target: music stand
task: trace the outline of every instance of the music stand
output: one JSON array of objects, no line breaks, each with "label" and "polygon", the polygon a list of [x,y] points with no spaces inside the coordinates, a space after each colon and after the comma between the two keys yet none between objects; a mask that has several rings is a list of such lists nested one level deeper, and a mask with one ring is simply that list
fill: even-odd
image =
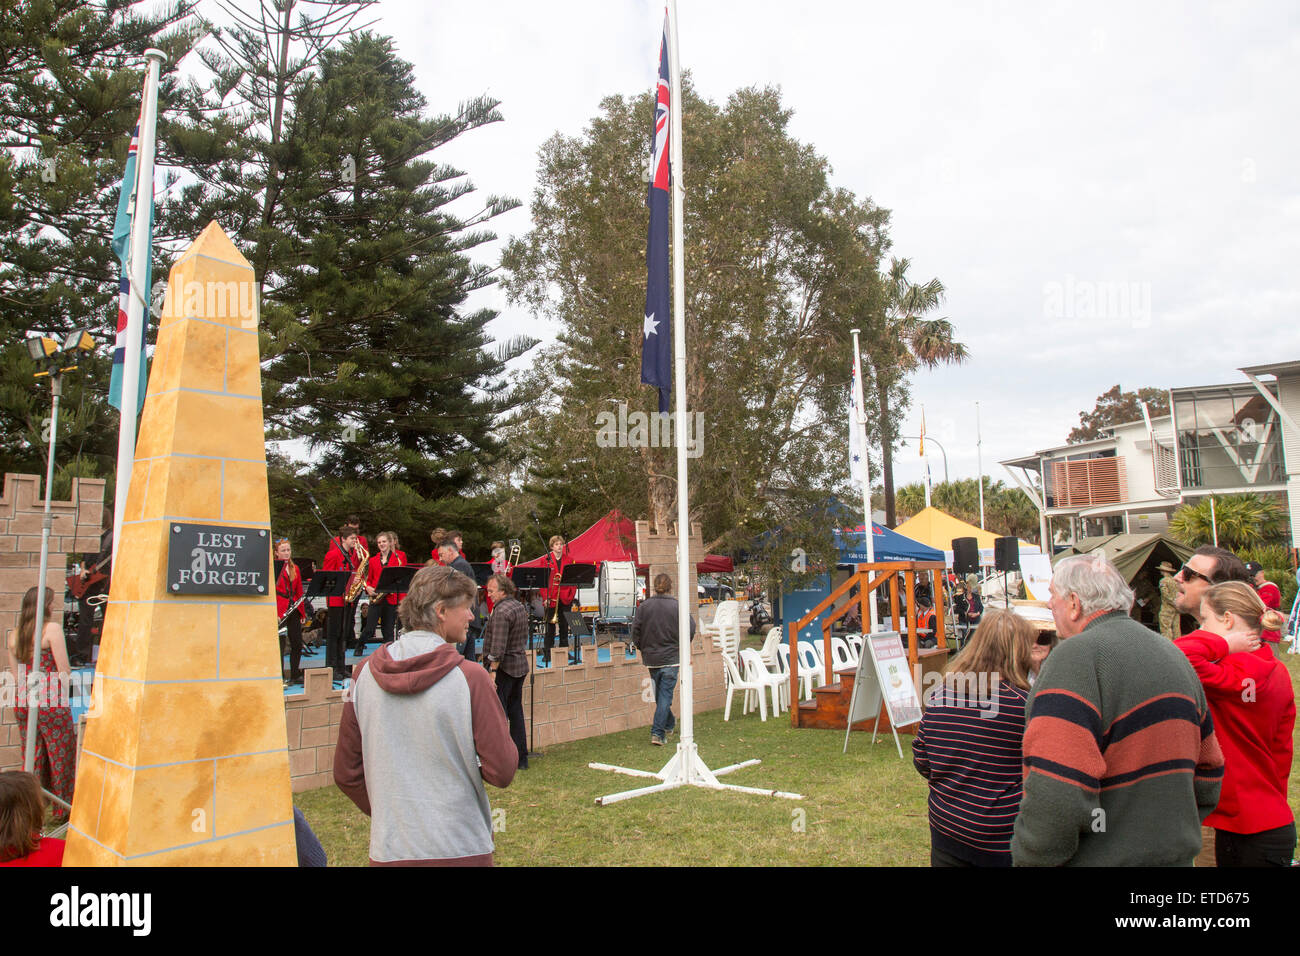
[{"label": "music stand", "polygon": [[[595,564],[568,564],[563,570],[559,585],[561,587],[585,588],[591,586],[595,581],[598,569]],[[581,663],[582,636],[592,636],[590,631],[586,629],[585,623],[581,633],[577,634],[573,644],[575,652],[575,663]],[[565,617],[569,627],[570,636],[575,636],[572,626],[571,611],[565,611]]]},{"label": "music stand", "polygon": [[568,623],[568,627],[570,635],[580,638],[594,636],[588,627],[585,619],[580,612],[570,611],[563,612]]},{"label": "music stand", "polygon": [[471,563],[471,567],[474,572],[474,578],[478,587],[484,587],[492,574],[491,563]]},{"label": "music stand", "polygon": [[549,583],[549,569],[542,567],[515,567],[509,575],[519,591],[535,590],[547,587]]},{"label": "music stand", "polygon": [[353,572],[339,570],[341,571],[319,571],[314,574],[305,593],[305,597],[344,597],[348,584]]},{"label": "music stand", "polygon": [[417,566],[405,565],[403,566],[389,566],[382,570],[376,585],[376,595],[394,593],[405,593],[409,591],[412,578],[422,569]]},{"label": "music stand", "polygon": [[570,564],[564,568],[560,582],[560,586],[565,587],[573,586],[579,588],[586,588],[596,581],[597,566],[593,564]]}]

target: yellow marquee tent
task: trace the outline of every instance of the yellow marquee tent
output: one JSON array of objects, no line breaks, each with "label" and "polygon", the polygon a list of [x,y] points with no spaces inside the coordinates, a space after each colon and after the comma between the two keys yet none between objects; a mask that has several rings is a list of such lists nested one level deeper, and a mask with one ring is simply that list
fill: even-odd
[{"label": "yellow marquee tent", "polygon": [[931,505],[895,528],[895,532],[913,540],[944,551],[951,551],[953,538],[976,537],[980,550],[993,549],[997,535],[955,518]]}]

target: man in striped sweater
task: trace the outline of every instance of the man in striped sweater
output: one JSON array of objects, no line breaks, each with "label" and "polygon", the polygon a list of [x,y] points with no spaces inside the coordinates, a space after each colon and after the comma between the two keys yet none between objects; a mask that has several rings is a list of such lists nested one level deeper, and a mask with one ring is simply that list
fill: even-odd
[{"label": "man in striped sweater", "polygon": [[1224,763],[1202,686],[1182,653],[1172,644],[1128,617],[1134,594],[1115,567],[1102,556],[1082,555],[1063,559],[1053,572],[1050,606],[1061,643],[1048,658],[1030,696],[1024,746],[1024,792],[1011,846],[1015,865],[1190,865],[1201,847],[1200,823],[1217,805]]}]

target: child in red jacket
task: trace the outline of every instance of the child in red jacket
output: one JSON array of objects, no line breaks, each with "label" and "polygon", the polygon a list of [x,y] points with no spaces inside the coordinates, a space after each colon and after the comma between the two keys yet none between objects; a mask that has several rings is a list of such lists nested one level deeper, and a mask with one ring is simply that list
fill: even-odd
[{"label": "child in red jacket", "polygon": [[1287,799],[1287,783],[1292,763],[1293,735],[1296,713],[1294,692],[1288,671],[1261,642],[1261,631],[1281,627],[1281,614],[1266,607],[1251,587],[1243,582],[1223,582],[1206,590],[1201,609],[1202,628],[1175,642],[1193,666],[1204,687],[1226,764],[1219,804],[1204,823],[1216,830],[1216,862],[1218,866],[1290,865],[1296,842],[1294,817]]},{"label": "child in red jacket", "polygon": [[61,839],[42,837],[40,832],[45,810],[45,804],[37,778],[31,774],[19,771],[0,772],[0,866],[27,867],[61,867],[65,843]]}]

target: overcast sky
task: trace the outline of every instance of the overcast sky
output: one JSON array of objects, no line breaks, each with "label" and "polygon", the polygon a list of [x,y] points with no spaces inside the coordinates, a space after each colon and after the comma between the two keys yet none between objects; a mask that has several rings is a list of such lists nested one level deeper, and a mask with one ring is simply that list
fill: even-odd
[{"label": "overcast sky", "polygon": [[[914,279],[940,278],[948,290],[943,311],[973,355],[965,366],[916,375],[906,434],[916,434],[924,401],[928,431],[945,446],[953,478],[976,475],[975,400],[980,400],[985,472],[1009,480],[996,461],[1061,443],[1081,412],[1111,385],[1164,387],[1244,381],[1238,366],[1300,358],[1300,295],[1295,276],[1300,257],[1300,8],[1295,2],[868,3],[815,0],[792,4],[682,0],[679,7],[681,58],[703,95],[718,101],[744,85],[778,84],[793,115],[791,133],[829,159],[834,182],[892,211],[893,254],[910,257]],[[580,134],[605,95],[646,91],[655,77],[663,4],[652,0],[482,1],[456,4],[381,0],[379,29],[394,36],[433,112],[450,112],[463,99],[486,93],[500,100],[505,122],[463,136],[434,156],[468,171],[479,191],[516,195],[526,206],[495,221],[502,236],[525,233],[539,145],[554,132]],[[537,332],[535,320],[488,292],[483,303],[503,308],[495,333]],[[895,469],[899,484],[922,477],[915,451],[903,451]],[[934,480],[942,480],[942,458],[934,454]]]}]

